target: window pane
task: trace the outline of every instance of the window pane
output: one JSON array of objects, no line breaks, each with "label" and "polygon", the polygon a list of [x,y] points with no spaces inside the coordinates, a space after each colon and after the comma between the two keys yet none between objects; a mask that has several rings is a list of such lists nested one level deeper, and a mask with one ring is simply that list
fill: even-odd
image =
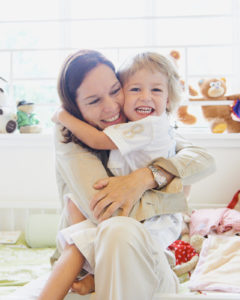
[{"label": "window pane", "polygon": [[0,49],[20,49],[25,48],[29,49],[44,48],[52,48],[61,47],[61,41],[60,36],[61,32],[59,27],[59,23],[53,22],[47,22],[45,23],[39,22],[35,23],[0,23],[1,40]]},{"label": "window pane", "polygon": [[16,102],[19,101],[24,100],[36,103],[37,104],[58,103],[59,103],[59,99],[57,94],[56,81],[49,81],[45,80],[47,81],[16,81],[13,87],[13,95],[15,100],[16,98]]},{"label": "window pane", "polygon": [[26,52],[14,52],[13,59],[13,78],[45,78],[43,77],[51,78],[56,78],[58,75],[60,67],[63,61],[66,56],[66,51],[36,51],[32,52],[28,51]]},{"label": "window pane", "polygon": [[53,127],[54,124],[53,123],[51,120],[52,117],[57,108],[57,104],[56,106],[40,106],[36,105],[36,114],[41,123],[42,127],[44,128],[48,128]]},{"label": "window pane", "polygon": [[190,48],[188,51],[188,67],[189,75],[195,75],[202,74],[202,76],[209,76],[207,77],[214,76],[223,76],[232,74],[233,69],[232,54],[232,47],[209,47],[205,48]]},{"label": "window pane", "polygon": [[228,14],[232,13],[232,1],[226,0],[180,0],[182,1],[176,0],[170,0],[166,1],[162,0],[155,0],[155,9],[154,11],[156,16],[182,16],[213,15]]},{"label": "window pane", "polygon": [[58,4],[59,0],[43,0],[39,1],[27,0],[15,1],[17,0],[0,0],[0,21],[20,20],[49,19],[54,19],[58,18]]},{"label": "window pane", "polygon": [[144,45],[152,43],[148,41],[147,26],[149,25],[149,21],[145,21],[137,20],[125,22],[119,21],[115,21],[112,20],[108,21],[92,21],[72,22],[71,37],[72,47],[76,48],[97,47],[129,47],[139,45]]},{"label": "window pane", "polygon": [[6,80],[8,81],[10,76],[10,53],[4,52],[0,52],[0,67],[1,65],[0,73],[0,77],[2,77]]},{"label": "window pane", "polygon": [[200,45],[211,44],[209,45],[226,43],[224,44],[232,43],[232,21],[230,17],[222,17],[216,18],[198,18],[176,19],[161,19],[155,21],[155,43],[161,45]]},{"label": "window pane", "polygon": [[76,19],[79,18],[102,18],[133,17],[139,17],[148,15],[152,15],[151,2],[152,1],[146,0],[131,1],[127,0],[116,1],[110,0],[103,0],[99,1],[93,0],[84,1],[74,0],[69,0],[69,4],[71,7],[71,17]]}]

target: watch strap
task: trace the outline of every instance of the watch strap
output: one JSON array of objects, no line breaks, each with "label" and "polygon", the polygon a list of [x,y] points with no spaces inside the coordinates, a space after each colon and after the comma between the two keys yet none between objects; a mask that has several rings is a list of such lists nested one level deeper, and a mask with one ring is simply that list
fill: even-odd
[{"label": "watch strap", "polygon": [[154,179],[157,184],[157,189],[161,189],[166,186],[168,182],[167,181],[166,175],[157,167],[156,167],[153,165],[149,165],[148,167],[151,171],[153,175]]}]

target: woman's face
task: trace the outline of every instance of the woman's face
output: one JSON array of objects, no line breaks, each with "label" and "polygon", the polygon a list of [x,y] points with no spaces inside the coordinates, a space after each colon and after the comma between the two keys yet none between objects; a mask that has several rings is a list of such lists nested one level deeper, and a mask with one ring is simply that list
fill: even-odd
[{"label": "woman's face", "polygon": [[104,64],[100,64],[89,72],[84,79],[81,85],[77,90],[77,95],[76,99],[78,107],[85,121],[97,128],[103,129],[111,125],[122,123],[126,121],[125,117],[123,114],[122,109],[124,101],[124,98],[121,86],[114,72],[111,68]]}]

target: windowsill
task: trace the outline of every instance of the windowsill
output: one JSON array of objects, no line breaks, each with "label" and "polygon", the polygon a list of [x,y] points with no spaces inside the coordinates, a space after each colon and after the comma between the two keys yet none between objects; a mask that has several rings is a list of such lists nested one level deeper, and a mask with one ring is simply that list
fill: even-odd
[{"label": "windowsill", "polygon": [[[187,130],[181,128],[177,130],[183,137],[197,145],[210,148],[216,147],[227,148],[240,148],[240,133],[230,133],[214,134],[210,132]],[[0,134],[0,148],[4,147],[4,148],[13,146],[20,147],[28,147],[35,148],[48,147],[52,145],[54,141],[53,136],[53,129],[48,130],[38,134],[22,134],[18,133],[8,134]]]},{"label": "windowsill", "polygon": [[12,146],[21,147],[26,147],[35,148],[48,147],[52,145],[54,140],[53,139],[53,133],[52,129],[35,134],[22,134],[18,132],[15,132],[11,134],[0,134],[0,147],[14,147]]}]

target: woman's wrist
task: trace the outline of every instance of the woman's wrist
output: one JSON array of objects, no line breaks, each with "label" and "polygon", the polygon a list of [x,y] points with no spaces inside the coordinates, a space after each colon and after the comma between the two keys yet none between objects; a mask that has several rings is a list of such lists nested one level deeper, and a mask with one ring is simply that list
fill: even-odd
[{"label": "woman's wrist", "polygon": [[137,170],[132,173],[130,173],[136,175],[138,179],[137,180],[139,184],[140,182],[143,187],[144,191],[158,187],[157,186],[157,184],[150,169],[146,167],[145,167]]},{"label": "woman's wrist", "polygon": [[174,176],[170,173],[167,171],[156,165],[152,164],[153,165],[149,165],[148,167],[151,171],[155,181],[157,183],[157,187],[156,188],[160,190],[161,189],[163,188],[171,182]]}]

